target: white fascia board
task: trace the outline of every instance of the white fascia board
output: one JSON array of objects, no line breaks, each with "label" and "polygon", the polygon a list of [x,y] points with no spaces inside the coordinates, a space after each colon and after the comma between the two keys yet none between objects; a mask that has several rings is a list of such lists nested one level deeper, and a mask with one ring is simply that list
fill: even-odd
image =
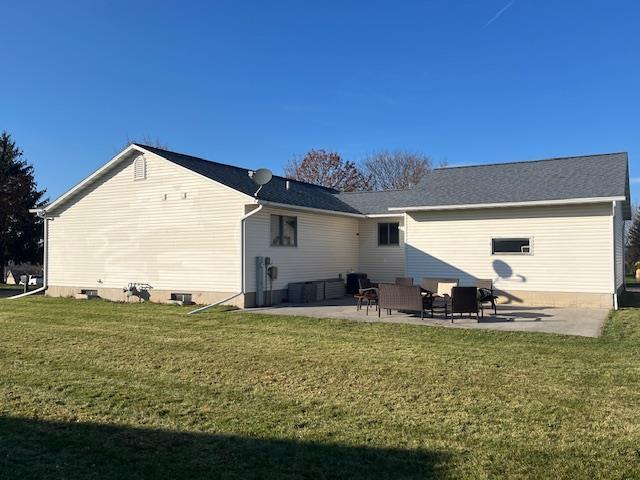
[{"label": "white fascia board", "polygon": [[309,207],[286,204],[262,200],[258,199],[257,203],[263,205],[278,208],[293,210],[307,211],[316,213],[332,215],[344,216],[356,218],[366,218],[366,216],[362,214],[351,213],[347,212],[342,212]]},{"label": "white fascia board", "polygon": [[422,206],[392,207],[387,210],[391,211],[407,212],[416,211],[452,210],[468,209],[491,208],[516,207],[539,206],[568,205],[582,204],[601,203],[625,200],[623,195],[618,197],[598,197],[554,200],[531,201],[519,202],[489,203],[481,204],[450,205]]},{"label": "white fascia board", "polygon": [[111,168],[125,157],[129,153],[134,150],[143,150],[132,144],[116,155],[112,159],[72,188],[60,196],[54,201],[43,208],[46,211],[52,210],[96,179]]},{"label": "white fascia board", "polygon": [[365,217],[368,218],[394,218],[401,217],[403,216],[403,212],[399,212],[397,213],[376,214],[366,214]]}]

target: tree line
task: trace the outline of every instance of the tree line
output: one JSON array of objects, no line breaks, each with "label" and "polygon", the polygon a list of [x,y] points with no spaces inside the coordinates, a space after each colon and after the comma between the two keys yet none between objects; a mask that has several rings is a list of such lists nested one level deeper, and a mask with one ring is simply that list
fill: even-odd
[{"label": "tree line", "polygon": [[46,191],[38,188],[35,179],[33,166],[25,160],[23,152],[16,144],[9,133],[5,131],[0,136],[0,274],[4,283],[4,268],[10,261],[16,263],[39,263],[42,258],[42,220],[28,211],[31,209],[43,207],[47,201],[44,197]]}]

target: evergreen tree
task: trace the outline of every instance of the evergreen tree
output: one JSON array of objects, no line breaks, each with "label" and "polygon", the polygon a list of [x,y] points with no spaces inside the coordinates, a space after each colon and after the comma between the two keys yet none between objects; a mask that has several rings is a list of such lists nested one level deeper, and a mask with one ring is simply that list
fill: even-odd
[{"label": "evergreen tree", "polygon": [[630,228],[628,233],[627,246],[627,257],[628,265],[635,269],[635,263],[640,261],[640,206],[635,214]]},{"label": "evergreen tree", "polygon": [[42,257],[42,220],[29,212],[29,209],[41,207],[46,203],[42,198],[46,191],[38,189],[35,181],[33,167],[23,159],[23,153],[16,145],[9,133],[3,132],[0,136],[0,274],[3,275],[5,266],[10,260],[17,263],[26,262],[38,262]]}]

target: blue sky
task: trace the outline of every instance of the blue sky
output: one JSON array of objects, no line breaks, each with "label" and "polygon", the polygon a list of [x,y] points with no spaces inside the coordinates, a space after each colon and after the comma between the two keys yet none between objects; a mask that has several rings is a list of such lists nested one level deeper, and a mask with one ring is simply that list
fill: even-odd
[{"label": "blue sky", "polygon": [[235,1],[197,2],[179,1],[4,2],[0,41],[4,55],[0,75],[0,129],[9,130],[35,166],[39,182],[53,199],[110,159],[127,138],[158,137],[172,149],[246,167],[269,167],[278,173],[289,158],[313,148],[334,149],[353,161],[375,150],[400,148],[423,152],[454,165],[498,162],[627,150],[630,155],[632,178],[640,179],[640,3],[633,1],[541,1],[527,0],[364,2]]}]

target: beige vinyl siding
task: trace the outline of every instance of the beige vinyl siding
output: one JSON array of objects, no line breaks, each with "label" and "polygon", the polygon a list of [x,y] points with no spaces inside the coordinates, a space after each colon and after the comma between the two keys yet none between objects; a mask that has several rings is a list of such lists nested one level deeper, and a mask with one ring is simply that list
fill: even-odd
[{"label": "beige vinyl siding", "polygon": [[[273,290],[286,289],[289,282],[296,282],[332,278],[337,278],[339,274],[345,274],[358,269],[358,219],[344,216],[320,214],[289,209],[275,209],[266,207],[246,221],[246,292],[255,292],[255,256],[267,256],[271,258],[271,263],[278,267],[278,277],[273,284]],[[296,216],[298,227],[297,237],[298,247],[270,247],[270,214]]]},{"label": "beige vinyl siding", "polygon": [[[605,293],[612,293],[613,279],[613,241],[610,203],[590,205],[491,209],[473,209],[461,211],[416,212],[407,215],[407,273],[418,280],[423,277],[459,277],[462,284],[472,284],[474,278],[492,278],[497,287],[504,290]],[[493,237],[530,237],[532,241],[532,255],[491,255],[491,241]]]},{"label": "beige vinyl siding", "polygon": [[[370,279],[379,282],[394,282],[395,278],[404,276],[405,265],[404,244],[404,216],[392,217],[376,218],[360,220],[359,225],[359,271],[367,274]],[[399,245],[378,246],[378,223],[398,222],[400,225],[400,232]]]},{"label": "beige vinyl siding", "polygon": [[622,210],[622,205],[618,202],[615,209],[614,222],[615,259],[616,289],[617,292],[624,284],[625,264],[624,256],[625,258],[624,237],[625,223]]},{"label": "beige vinyl siding", "polygon": [[156,289],[196,291],[238,292],[240,287],[240,220],[248,197],[156,156],[146,154],[146,179],[134,180],[133,158],[120,164],[94,184],[55,210],[49,229],[49,285],[98,288],[121,288],[130,282],[148,283]]}]

